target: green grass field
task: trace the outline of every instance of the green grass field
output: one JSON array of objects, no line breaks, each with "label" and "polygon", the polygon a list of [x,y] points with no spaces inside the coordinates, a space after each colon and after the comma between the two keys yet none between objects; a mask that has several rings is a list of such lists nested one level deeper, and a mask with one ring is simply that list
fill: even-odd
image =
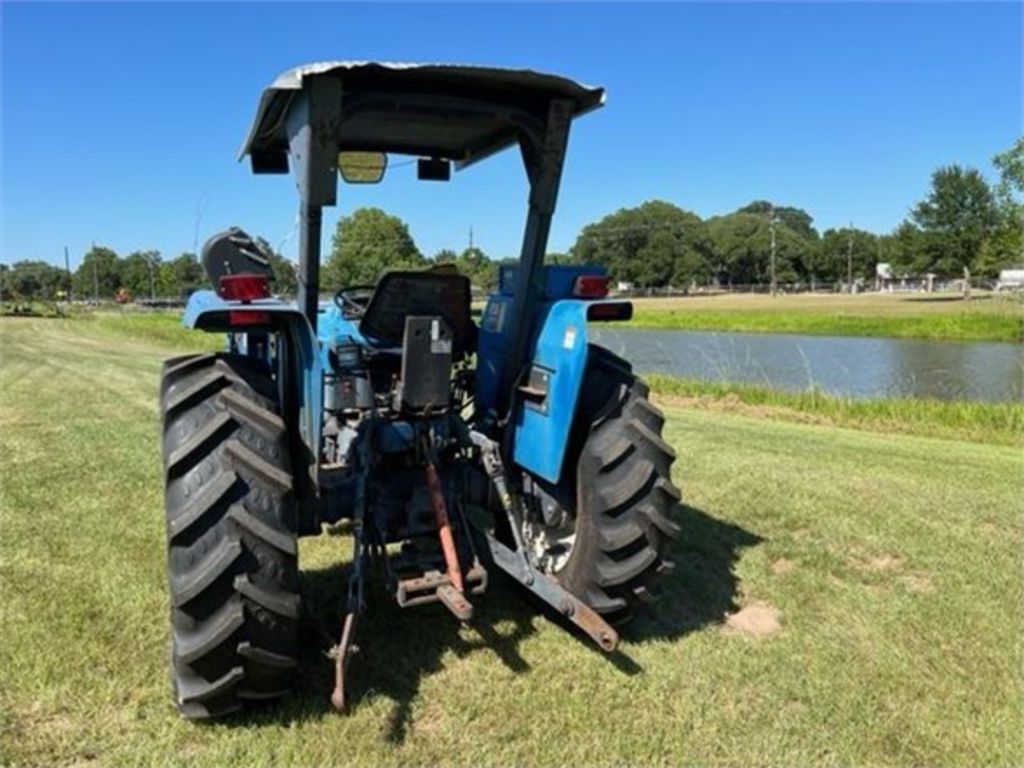
[{"label": "green grass field", "polygon": [[[621,656],[607,659],[531,610],[512,586],[499,582],[479,604],[477,625],[462,630],[442,609],[399,609],[379,599],[360,630],[352,715],[338,718],[329,708],[330,664],[323,653],[338,625],[349,546],[340,536],[302,541],[305,654],[298,689],[291,699],[220,724],[197,727],[176,717],[168,691],[164,550],[156,393],[160,360],[190,343],[188,335],[157,336],[114,320],[0,320],[0,764],[178,764],[182,765],[447,764],[1012,765],[1024,754],[1024,702],[1021,645],[1024,604],[1024,455],[983,429],[949,439],[890,433],[901,412],[848,429],[833,423],[803,424],[760,411],[713,407],[715,396],[667,395],[667,438],[679,451],[674,476],[688,503],[678,514],[683,533],[661,604],[626,630]],[[196,349],[217,344],[197,336]]]},{"label": "green grass field", "polygon": [[1024,340],[1024,302],[1011,294],[978,293],[966,303],[956,296],[934,294],[788,295],[738,294],[652,299],[636,299],[633,326],[644,328],[784,333],[818,335],[862,336],[967,341],[998,341],[1019,342]]}]

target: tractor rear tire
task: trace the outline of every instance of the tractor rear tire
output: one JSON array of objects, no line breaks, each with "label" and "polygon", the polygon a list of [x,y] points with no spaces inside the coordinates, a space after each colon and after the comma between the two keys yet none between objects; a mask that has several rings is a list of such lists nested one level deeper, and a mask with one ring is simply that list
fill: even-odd
[{"label": "tractor rear tire", "polygon": [[618,624],[630,618],[639,605],[655,601],[654,581],[673,566],[665,557],[670,541],[679,535],[679,527],[671,520],[681,495],[671,481],[671,466],[677,454],[661,436],[664,420],[662,412],[648,401],[649,387],[633,373],[629,363],[602,347],[591,345],[583,392],[580,400],[576,442],[576,490],[575,541],[565,565],[554,575],[562,585],[608,619]]},{"label": "tractor rear tire", "polygon": [[217,717],[241,709],[247,700],[272,699],[289,692],[297,669],[299,599],[295,506],[285,424],[280,415],[276,385],[266,364],[235,354],[206,354],[175,358],[164,362],[161,383],[161,405],[171,624],[171,672],[176,704],[181,714],[190,720]]}]

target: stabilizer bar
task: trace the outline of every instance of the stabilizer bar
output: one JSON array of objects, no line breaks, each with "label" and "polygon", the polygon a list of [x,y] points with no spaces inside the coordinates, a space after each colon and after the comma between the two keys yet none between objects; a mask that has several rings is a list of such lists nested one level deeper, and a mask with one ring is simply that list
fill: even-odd
[{"label": "stabilizer bar", "polygon": [[472,431],[468,437],[480,449],[483,466],[497,493],[498,500],[507,517],[516,546],[515,550],[503,544],[487,531],[479,530],[487,542],[491,557],[495,564],[538,597],[563,615],[595,641],[600,648],[609,653],[616,649],[619,638],[615,630],[595,611],[533,565],[530,561],[520,530],[520,519],[515,501],[510,493],[498,444],[480,432]]},{"label": "stabilizer bar", "polygon": [[494,563],[500,568],[542,600],[558,611],[595,641],[602,650],[609,652],[615,651],[619,639],[617,633],[597,612],[570,593],[549,577],[526,562],[522,556],[500,542],[492,534],[483,531]]}]

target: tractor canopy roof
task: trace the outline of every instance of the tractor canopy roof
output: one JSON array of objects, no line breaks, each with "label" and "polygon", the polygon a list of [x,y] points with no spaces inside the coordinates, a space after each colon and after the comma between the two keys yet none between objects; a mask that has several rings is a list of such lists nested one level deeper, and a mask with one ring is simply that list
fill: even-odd
[{"label": "tractor canopy roof", "polygon": [[291,116],[303,98],[309,98],[316,79],[336,80],[341,86],[320,90],[341,102],[327,130],[340,151],[380,151],[452,160],[459,168],[515,144],[524,132],[542,131],[552,100],[564,100],[573,104],[573,118],[603,105],[604,89],[586,86],[563,77],[531,71],[455,65],[354,62],[337,61],[310,64],[285,71],[263,92],[254,121],[240,153],[251,157],[254,172],[271,171],[287,165]]}]

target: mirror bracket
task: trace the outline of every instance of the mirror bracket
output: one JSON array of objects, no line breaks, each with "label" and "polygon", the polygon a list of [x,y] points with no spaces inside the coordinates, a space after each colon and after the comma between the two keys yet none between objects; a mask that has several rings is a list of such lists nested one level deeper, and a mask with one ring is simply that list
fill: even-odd
[{"label": "mirror bracket", "polygon": [[451,176],[451,164],[449,160],[438,158],[419,158],[417,165],[417,177],[419,180],[432,181],[449,181]]}]

